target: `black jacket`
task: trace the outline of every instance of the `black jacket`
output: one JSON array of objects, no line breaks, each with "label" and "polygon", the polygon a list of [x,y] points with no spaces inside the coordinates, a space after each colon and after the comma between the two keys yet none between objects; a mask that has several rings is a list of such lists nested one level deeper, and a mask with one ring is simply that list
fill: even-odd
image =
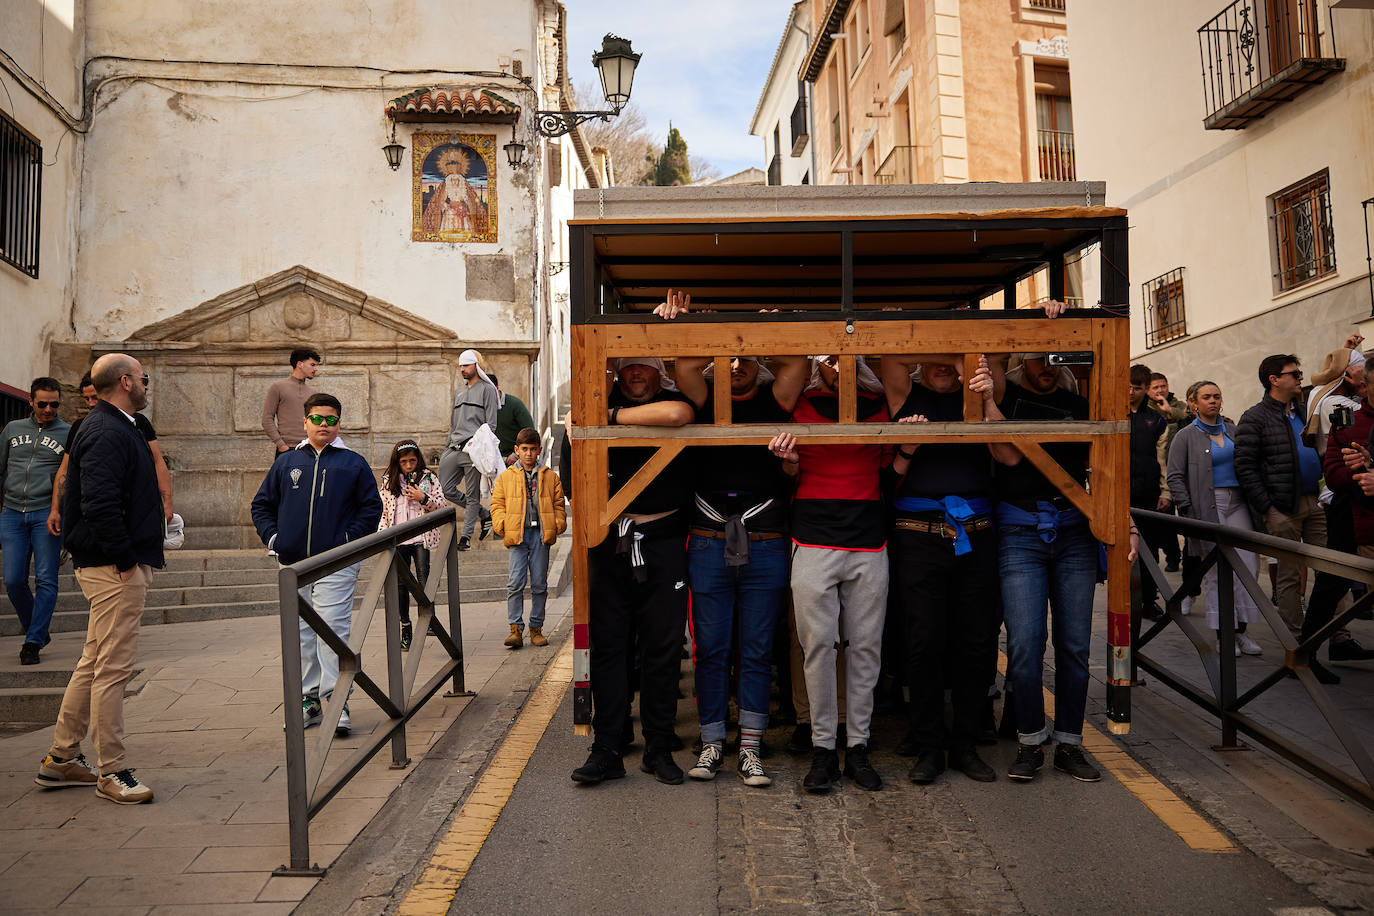
[{"label": "black jacket", "polygon": [[121,410],[101,399],[85,419],[74,441],[68,444],[69,461],[62,515],[64,542],[77,568],[113,565],[122,572],[142,563],[160,569],[164,564],[163,548],[164,532],[163,507],[151,451],[143,435]]},{"label": "black jacket", "polygon": [[1256,524],[1263,531],[1263,518],[1271,506],[1286,514],[1294,511],[1300,490],[1300,470],[1297,444],[1286,412],[1287,406],[1266,395],[1260,402],[1246,410],[1238,422],[1235,437],[1235,471]]},{"label": "black jacket", "polygon": [[378,529],[382,507],[377,481],[366,461],[357,453],[331,444],[318,454],[309,443],[305,443],[278,456],[251,504],[252,517],[262,542],[275,548],[283,563],[294,563],[372,533]]},{"label": "black jacket", "polygon": [[1162,470],[1160,466],[1158,448],[1159,439],[1168,432],[1168,421],[1154,409],[1143,404],[1137,409],[1129,411],[1130,435],[1130,503],[1132,507],[1156,511],[1161,493]]}]

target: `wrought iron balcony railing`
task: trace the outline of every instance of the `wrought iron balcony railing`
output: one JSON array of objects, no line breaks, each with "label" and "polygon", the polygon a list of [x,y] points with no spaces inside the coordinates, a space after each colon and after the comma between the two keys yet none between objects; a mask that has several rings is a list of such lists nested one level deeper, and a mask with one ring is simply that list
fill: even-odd
[{"label": "wrought iron balcony railing", "polygon": [[894,146],[875,173],[875,184],[911,184],[916,182],[918,147],[913,145]]},{"label": "wrought iron balcony railing", "polygon": [[769,163],[767,170],[767,184],[770,186],[777,186],[781,185],[781,157],[780,153],[775,153]]},{"label": "wrought iron balcony railing", "polygon": [[791,134],[793,143],[790,156],[797,157],[801,155],[809,139],[810,127],[806,100],[804,95],[797,100],[791,114]]},{"label": "wrought iron balcony railing", "polygon": [[1076,179],[1076,165],[1073,132],[1040,129],[1038,133],[1039,165],[1039,180],[1044,181],[1068,181]]},{"label": "wrought iron balcony railing", "polygon": [[1200,48],[1207,129],[1242,129],[1280,104],[1290,101],[1345,67],[1345,60],[1336,56],[1330,9],[1326,9],[1325,24],[1319,0],[1235,0],[1198,30]]}]

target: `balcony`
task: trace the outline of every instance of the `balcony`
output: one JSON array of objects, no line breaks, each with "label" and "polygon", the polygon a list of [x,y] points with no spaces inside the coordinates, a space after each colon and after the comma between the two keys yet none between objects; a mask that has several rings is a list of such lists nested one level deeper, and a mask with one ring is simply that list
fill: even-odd
[{"label": "balcony", "polygon": [[1319,0],[1235,0],[1198,31],[1202,65],[1206,129],[1242,129],[1280,105],[1291,101],[1345,67],[1345,60],[1336,56],[1329,7],[1323,24]]},{"label": "balcony", "polygon": [[894,147],[879,167],[874,176],[876,184],[911,184],[916,182],[919,146],[905,145]]},{"label": "balcony", "polygon": [[1065,0],[1027,0],[1026,5],[1028,8],[1042,10],[1065,12]]},{"label": "balcony", "polygon": [[809,119],[805,97],[801,96],[797,101],[791,113],[791,133],[793,143],[790,156],[799,158],[809,141]]},{"label": "balcony", "polygon": [[1071,181],[1076,179],[1076,168],[1073,132],[1041,129],[1038,133],[1039,167],[1039,181]]},{"label": "balcony", "polygon": [[781,186],[781,158],[780,154],[775,154],[770,161],[767,170],[767,184],[770,186]]}]

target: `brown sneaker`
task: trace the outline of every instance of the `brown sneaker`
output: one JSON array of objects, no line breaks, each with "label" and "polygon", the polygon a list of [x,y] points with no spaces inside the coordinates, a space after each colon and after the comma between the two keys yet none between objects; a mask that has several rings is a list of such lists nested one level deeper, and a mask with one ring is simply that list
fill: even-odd
[{"label": "brown sneaker", "polygon": [[530,644],[535,647],[544,647],[548,645],[548,639],[542,634],[542,627],[530,626]]},{"label": "brown sneaker", "polygon": [[94,768],[90,767],[83,755],[78,754],[75,758],[59,761],[49,754],[44,759],[34,780],[37,785],[47,788],[53,788],[77,786],[93,787],[97,784],[98,774]]},{"label": "brown sneaker", "polygon": [[133,805],[152,801],[154,794],[152,790],[138,781],[130,768],[108,775],[101,775],[98,780],[95,794],[118,804]]},{"label": "brown sneaker", "polygon": [[523,636],[519,624],[510,624],[510,634],[504,641],[504,645],[511,649],[520,649],[523,645]]}]

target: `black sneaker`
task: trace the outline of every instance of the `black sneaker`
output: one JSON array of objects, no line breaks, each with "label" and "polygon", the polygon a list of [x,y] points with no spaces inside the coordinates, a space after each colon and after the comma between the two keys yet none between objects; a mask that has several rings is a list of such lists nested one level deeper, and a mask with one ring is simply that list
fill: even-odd
[{"label": "black sneaker", "polygon": [[1374,649],[1368,649],[1364,647],[1354,638],[1338,642],[1332,642],[1329,647],[1329,657],[1331,661],[1366,661],[1374,658]]},{"label": "black sneaker", "polygon": [[471,547],[471,538],[468,536],[462,536],[459,540],[456,549],[460,551],[468,551]]},{"label": "black sneaker", "polygon": [[837,752],[832,749],[813,747],[812,752],[812,764],[810,769],[803,779],[803,788],[810,793],[821,793],[829,791],[840,776],[840,772]]},{"label": "black sneaker", "polygon": [[574,770],[571,775],[572,781],[586,785],[596,785],[604,780],[621,778],[626,775],[623,759],[617,754],[601,745],[593,744],[591,751],[584,765]]},{"label": "black sneaker", "polygon": [[403,652],[407,651],[411,648],[413,637],[412,625],[409,623],[403,623],[401,627],[400,638],[401,649]]},{"label": "black sneaker", "polygon": [[794,729],[788,741],[788,749],[791,753],[800,755],[813,751],[811,725],[807,723],[798,723]]},{"label": "black sneaker", "polygon": [[40,663],[40,646],[36,643],[26,642],[22,644],[19,654],[19,661],[21,665],[35,665]]},{"label": "black sneaker", "polygon": [[1034,779],[1044,763],[1044,752],[1042,746],[1019,743],[1018,747],[1017,756],[1008,769],[1008,777],[1015,781],[1028,782]]},{"label": "black sneaker", "polygon": [[945,770],[945,757],[943,749],[924,749],[920,753],[914,766],[910,769],[908,776],[911,782],[920,785],[930,785]]},{"label": "black sneaker", "polygon": [[996,780],[995,770],[982,759],[973,747],[967,747],[954,751],[950,756],[950,767],[962,772],[971,779],[981,782],[990,783]]},{"label": "black sneaker", "polygon": [[493,529],[492,517],[488,516],[481,519],[480,534],[479,539],[483,540],[491,536]]},{"label": "black sneaker", "polygon": [[867,745],[860,744],[847,748],[843,775],[851,780],[860,787],[870,791],[876,791],[882,787],[882,779],[869,762]]},{"label": "black sneaker", "polygon": [[1094,782],[1101,780],[1101,773],[1088,762],[1081,746],[1061,743],[1056,746],[1053,762],[1054,768],[1066,773],[1079,781]]},{"label": "black sneaker", "polygon": [[1180,569],[1180,564],[1178,560],[1171,559],[1167,561],[1164,570],[1167,572],[1178,572]]},{"label": "black sneaker", "polygon": [[646,750],[640,764],[641,771],[653,775],[659,782],[670,785],[682,784],[684,780],[683,772],[673,759],[671,754],[668,750],[660,748]]}]

